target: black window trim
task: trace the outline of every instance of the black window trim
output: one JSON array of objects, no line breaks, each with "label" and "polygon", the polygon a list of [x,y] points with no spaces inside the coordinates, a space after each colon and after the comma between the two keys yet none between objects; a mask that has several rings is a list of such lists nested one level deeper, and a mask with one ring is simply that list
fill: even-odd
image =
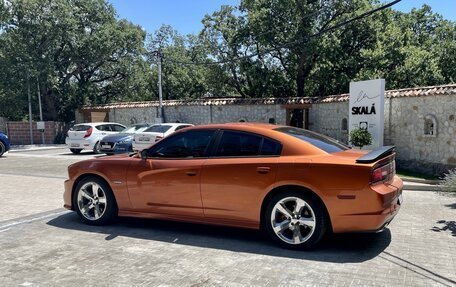
[{"label": "black window trim", "polygon": [[[184,157],[186,158],[178,157],[161,157],[147,156],[147,159],[162,160],[192,160],[203,159],[207,159],[209,158],[208,151],[213,144],[215,140],[217,137],[218,129],[191,129],[193,130],[178,131],[169,136],[164,139],[168,140],[180,135],[186,133],[194,131],[212,131],[214,132],[204,152],[205,156],[201,157]],[[155,143],[152,147],[148,148],[148,150],[151,150],[155,145]]]},{"label": "black window trim", "polygon": [[[259,134],[252,132],[233,129],[219,129],[215,139],[214,144],[209,154],[209,158],[213,159],[218,158],[263,158],[280,157],[282,153],[283,148],[283,144],[279,141],[275,139]],[[224,131],[236,132],[261,137],[261,142],[259,146],[259,148],[257,152],[258,154],[257,155],[241,156],[216,156],[216,152],[220,143],[222,136]],[[276,155],[263,155],[259,154],[261,151],[263,146],[264,140],[265,139],[267,139],[272,141],[278,144],[279,146],[278,154]]]}]

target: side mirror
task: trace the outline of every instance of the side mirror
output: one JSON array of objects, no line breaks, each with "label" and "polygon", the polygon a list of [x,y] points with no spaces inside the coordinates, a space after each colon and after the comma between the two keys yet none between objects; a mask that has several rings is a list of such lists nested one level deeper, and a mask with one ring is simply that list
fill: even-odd
[{"label": "side mirror", "polygon": [[145,160],[146,159],[148,158],[148,150],[146,149],[142,150],[141,149],[140,155],[141,159]]}]

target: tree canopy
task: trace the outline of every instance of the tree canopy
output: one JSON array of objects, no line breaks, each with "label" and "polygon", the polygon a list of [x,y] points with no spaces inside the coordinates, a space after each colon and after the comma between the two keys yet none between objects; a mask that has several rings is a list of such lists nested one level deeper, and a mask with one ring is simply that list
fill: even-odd
[{"label": "tree canopy", "polygon": [[456,79],[456,24],[441,17],[426,6],[404,13],[389,8],[358,17],[382,5],[377,0],[293,0],[289,1],[269,0],[241,0],[238,7],[226,6],[202,19],[203,28],[197,35],[182,35],[169,26],[164,26],[149,35],[140,27],[117,17],[115,10],[106,0],[0,0],[0,115],[16,121],[27,117],[27,96],[29,88],[35,104],[38,90],[43,98],[45,120],[71,121],[74,117],[74,110],[82,105],[106,103],[116,101],[152,100],[158,98],[157,77],[157,60],[162,61],[164,99],[178,99],[227,96],[256,97],[322,96],[348,92],[349,81],[377,78],[386,78],[387,89],[454,83]]}]

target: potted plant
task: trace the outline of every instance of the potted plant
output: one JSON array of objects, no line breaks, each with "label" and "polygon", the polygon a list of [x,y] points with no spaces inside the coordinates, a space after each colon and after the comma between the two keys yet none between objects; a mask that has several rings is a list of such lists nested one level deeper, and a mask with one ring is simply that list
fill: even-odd
[{"label": "potted plant", "polygon": [[360,149],[364,146],[372,144],[372,140],[373,140],[372,136],[366,129],[356,128],[357,129],[353,129],[350,133],[350,138],[349,142],[354,146],[359,147]]}]

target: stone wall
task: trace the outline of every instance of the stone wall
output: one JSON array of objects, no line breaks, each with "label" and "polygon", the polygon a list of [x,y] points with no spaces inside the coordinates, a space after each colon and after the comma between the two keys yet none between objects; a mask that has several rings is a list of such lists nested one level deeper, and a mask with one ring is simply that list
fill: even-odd
[{"label": "stone wall", "polygon": [[349,108],[348,101],[346,102],[324,103],[313,104],[311,109],[309,109],[309,129],[331,137],[348,144],[348,129],[343,129],[342,124],[343,119],[346,119],[348,124]]}]

